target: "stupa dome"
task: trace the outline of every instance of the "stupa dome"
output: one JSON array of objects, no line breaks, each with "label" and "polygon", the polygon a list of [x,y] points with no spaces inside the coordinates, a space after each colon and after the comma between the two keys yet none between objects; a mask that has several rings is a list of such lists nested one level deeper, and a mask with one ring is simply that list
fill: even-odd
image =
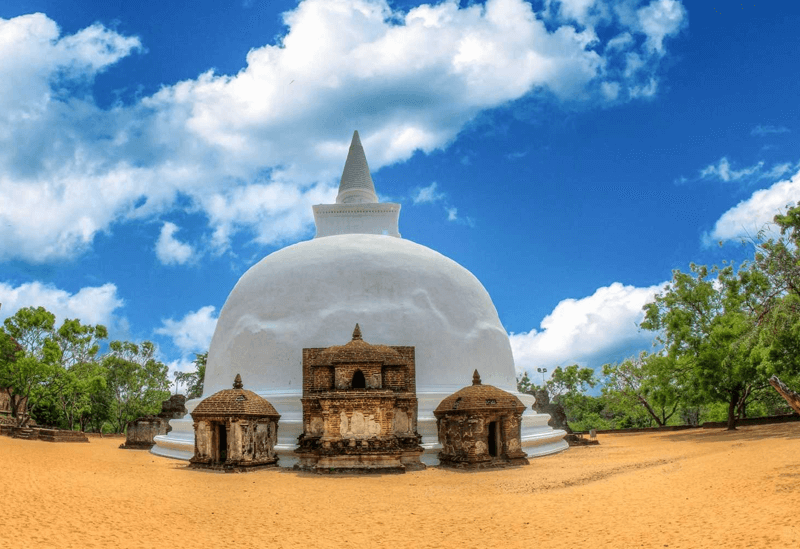
[{"label": "stupa dome", "polygon": [[[411,346],[415,348],[418,430],[429,458],[439,447],[434,408],[478,368],[488,384],[516,394],[515,368],[508,335],[485,288],[467,269],[432,249],[401,238],[398,229],[400,204],[378,203],[358,133],[354,133],[336,204],[315,205],[316,238],[275,251],[250,268],[235,285],[220,313],[209,350],[204,383],[204,396],[226,388],[232,375],[240,372],[254,392],[270,401],[281,416],[277,448],[282,463],[289,466],[302,426],[302,348],[332,348],[350,335],[346,330],[358,323],[371,340],[387,346]],[[546,424],[550,416],[528,412],[522,418],[522,443],[530,455],[542,455],[565,450],[564,431],[555,431]],[[170,435],[156,437],[155,454],[188,459],[194,440],[190,422],[173,420]],[[355,336],[353,341],[330,351],[335,355],[368,344]],[[527,395],[517,395],[528,409],[535,399]],[[187,410],[198,404],[188,401]]]},{"label": "stupa dome", "polygon": [[461,265],[424,246],[398,238],[365,234],[352,234],[326,237],[299,243],[272,253],[246,272],[232,291],[219,316],[209,353],[205,381],[205,393],[217,391],[228,385],[232,372],[241,372],[250,387],[265,396],[272,393],[302,393],[302,348],[334,346],[351,334],[341,332],[359,323],[371,340],[390,345],[413,345],[416,349],[417,390],[451,393],[479,367],[487,383],[512,391],[515,385],[514,366],[509,340],[489,296],[478,280]]}]

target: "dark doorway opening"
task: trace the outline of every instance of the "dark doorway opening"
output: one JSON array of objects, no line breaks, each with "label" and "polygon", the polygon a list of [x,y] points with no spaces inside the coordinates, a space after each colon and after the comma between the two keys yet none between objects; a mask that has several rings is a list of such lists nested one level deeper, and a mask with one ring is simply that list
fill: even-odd
[{"label": "dark doorway opening", "polygon": [[363,373],[359,368],[354,373],[351,386],[353,389],[366,388],[366,384],[365,377]]},{"label": "dark doorway opening", "polygon": [[489,455],[493,457],[497,457],[498,453],[498,436],[497,421],[489,422],[488,445],[488,449]]},{"label": "dark doorway opening", "polygon": [[227,458],[227,430],[225,424],[218,424],[218,451],[217,453],[219,463],[224,463]]}]

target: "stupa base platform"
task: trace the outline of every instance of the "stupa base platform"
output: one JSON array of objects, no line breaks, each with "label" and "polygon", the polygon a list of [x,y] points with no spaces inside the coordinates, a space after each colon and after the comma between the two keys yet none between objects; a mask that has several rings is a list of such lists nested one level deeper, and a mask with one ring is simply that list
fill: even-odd
[{"label": "stupa base platform", "polygon": [[[296,452],[298,436],[302,433],[302,410],[299,393],[275,393],[255,391],[259,395],[267,399],[281,415],[278,430],[278,441],[274,449],[279,458],[278,466],[291,468],[299,462]],[[550,415],[534,413],[530,408],[534,401],[532,396],[514,392],[515,395],[529,408],[522,416],[521,448],[529,459],[551,455],[568,449],[569,445],[564,439],[566,431],[554,429],[548,425]],[[417,430],[422,436],[421,446],[424,450],[419,461],[428,466],[439,465],[438,456],[441,446],[438,441],[437,426],[433,411],[443,399],[457,389],[448,389],[433,391],[416,391],[419,404]],[[152,453],[159,456],[188,461],[194,456],[194,437],[193,422],[188,413],[184,418],[170,420],[172,430],[166,435],[159,435],[154,438],[155,445],[151,449]],[[185,404],[189,414],[202,399],[192,399]]]}]

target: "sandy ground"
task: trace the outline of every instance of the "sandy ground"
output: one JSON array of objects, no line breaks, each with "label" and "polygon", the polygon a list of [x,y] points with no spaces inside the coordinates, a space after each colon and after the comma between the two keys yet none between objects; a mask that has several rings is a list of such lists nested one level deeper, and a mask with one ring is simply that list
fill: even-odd
[{"label": "sandy ground", "polygon": [[561,454],[535,459],[529,467],[466,474],[433,468],[403,475],[369,476],[320,476],[270,469],[246,474],[221,474],[187,470],[184,462],[154,456],[145,451],[119,450],[120,438],[91,439],[90,444],[57,444],[0,437],[0,547],[115,547],[217,547],[238,548],[261,547],[425,547],[626,548],[630,547],[713,548],[753,547],[786,549],[800,547],[800,423],[741,428],[733,433],[715,429],[652,434],[599,435],[600,446],[573,448]]}]

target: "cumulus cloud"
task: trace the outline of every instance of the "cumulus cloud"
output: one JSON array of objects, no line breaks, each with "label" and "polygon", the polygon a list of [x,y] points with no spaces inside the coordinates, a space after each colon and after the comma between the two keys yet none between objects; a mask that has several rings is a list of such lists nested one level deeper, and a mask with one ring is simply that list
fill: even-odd
[{"label": "cumulus cloud", "polygon": [[194,255],[194,250],[191,246],[176,239],[174,235],[179,229],[176,225],[170,222],[165,222],[162,227],[159,237],[156,244],[156,254],[159,260],[165,265],[176,264],[184,264],[190,261]]},{"label": "cumulus cloud", "polygon": [[181,352],[184,356],[194,353],[202,353],[208,350],[216,325],[218,317],[214,315],[215,306],[205,306],[196,311],[187,313],[184,317],[179,320],[167,319],[162,321],[162,327],[155,330],[155,333],[170,337],[173,343]]},{"label": "cumulus cloud", "polygon": [[681,2],[674,0],[657,0],[644,7],[638,9],[636,13],[640,30],[647,35],[646,45],[649,49],[660,53],[664,51],[663,41],[665,37],[675,35],[686,23],[686,12]]},{"label": "cumulus cloud", "polygon": [[796,204],[800,195],[800,170],[789,179],[777,182],[768,188],[756,191],[750,197],[724,213],[717,221],[712,231],[703,237],[704,243],[710,245],[719,241],[725,241],[742,238],[755,237],[760,230],[766,228],[772,221],[775,215],[781,211],[785,211],[787,205]]},{"label": "cumulus cloud", "polygon": [[[681,4],[672,0],[626,1],[626,11],[603,2],[562,2],[563,11],[584,22],[545,23],[524,0],[493,0],[463,7],[454,1],[420,5],[407,11],[393,10],[385,0],[305,0],[284,14],[285,32],[275,43],[252,48],[235,76],[205,72],[198,77],[165,86],[152,95],[106,109],[98,108],[90,93],[95,76],[123,58],[142,49],[141,41],[98,24],[62,37],[56,23],[40,13],[0,21],[0,157],[0,261],[16,258],[37,262],[70,259],[92,244],[95,235],[118,223],[156,216],[174,208],[180,195],[191,210],[207,213],[212,242],[223,251],[236,231],[247,230],[259,243],[274,244],[309,233],[312,222],[309,204],[333,201],[352,130],[358,128],[373,170],[408,158],[417,150],[427,153],[447,146],[479,111],[499,107],[536,90],[562,101],[620,101],[655,94],[659,59],[665,54],[665,38],[676,34],[686,18]],[[613,46],[605,49],[592,24],[605,25],[617,39]],[[637,69],[626,74],[626,55],[636,53]]]},{"label": "cumulus cloud", "polygon": [[57,325],[67,318],[78,319],[85,324],[102,324],[107,326],[113,322],[114,311],[124,305],[123,300],[118,297],[116,285],[110,283],[97,287],[85,287],[73,294],[54,286],[35,282],[25,283],[15,287],[7,283],[0,282],[0,320],[14,315],[21,308],[42,306],[55,315]]},{"label": "cumulus cloud", "polygon": [[528,332],[509,335],[516,366],[518,372],[533,371],[538,367],[546,367],[551,373],[556,366],[566,366],[576,363],[596,369],[606,362],[620,360],[638,351],[650,348],[653,340],[653,333],[638,330],[638,325],[644,318],[642,307],[664,288],[665,283],[648,287],[627,286],[617,282],[600,288],[593,294],[584,298],[563,300],[542,320],[539,330],[533,329]]}]

